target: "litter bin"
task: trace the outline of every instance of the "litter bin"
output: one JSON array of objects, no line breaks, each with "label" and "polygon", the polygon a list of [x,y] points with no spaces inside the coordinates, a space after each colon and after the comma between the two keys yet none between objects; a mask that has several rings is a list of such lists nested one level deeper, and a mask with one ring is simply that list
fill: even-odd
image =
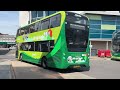
[{"label": "litter bin", "polygon": [[105,50],[101,50],[100,57],[105,57]]},{"label": "litter bin", "polygon": [[111,56],[111,51],[109,50],[105,50],[105,57],[106,57],[110,58]]},{"label": "litter bin", "polygon": [[98,57],[105,57],[105,50],[98,50]]},{"label": "litter bin", "polygon": [[99,58],[100,56],[101,50],[98,50],[98,54],[97,54]]}]

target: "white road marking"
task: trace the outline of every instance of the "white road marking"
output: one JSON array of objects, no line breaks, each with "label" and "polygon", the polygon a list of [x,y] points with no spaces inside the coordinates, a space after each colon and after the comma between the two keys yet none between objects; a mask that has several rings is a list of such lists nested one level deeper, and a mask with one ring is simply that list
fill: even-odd
[{"label": "white road marking", "polygon": [[79,72],[73,72],[75,73],[71,72],[73,73],[62,74],[64,73],[58,73],[65,79],[96,79],[96,78],[83,74]]}]

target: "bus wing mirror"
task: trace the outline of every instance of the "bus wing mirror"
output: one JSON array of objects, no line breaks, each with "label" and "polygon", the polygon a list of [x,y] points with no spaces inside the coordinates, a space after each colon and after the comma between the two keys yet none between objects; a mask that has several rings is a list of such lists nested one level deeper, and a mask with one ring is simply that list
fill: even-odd
[{"label": "bus wing mirror", "polygon": [[94,45],[89,45],[90,48],[94,47],[92,46]]}]

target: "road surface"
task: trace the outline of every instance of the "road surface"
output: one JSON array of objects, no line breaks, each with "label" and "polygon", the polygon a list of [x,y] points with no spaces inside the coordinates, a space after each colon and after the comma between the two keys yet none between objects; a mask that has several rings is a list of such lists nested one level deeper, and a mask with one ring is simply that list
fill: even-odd
[{"label": "road surface", "polygon": [[7,54],[3,55],[5,54],[0,55],[0,79],[120,79],[120,61],[115,61],[108,59],[102,58],[98,58],[96,57],[95,59],[91,58],[90,63],[90,67],[91,67],[90,71],[85,71],[81,72],[75,69],[72,69],[66,70],[63,72],[60,71],[62,70],[52,69],[43,69],[43,68],[36,65],[30,63],[17,61],[15,58],[15,55],[10,53],[11,54]]}]

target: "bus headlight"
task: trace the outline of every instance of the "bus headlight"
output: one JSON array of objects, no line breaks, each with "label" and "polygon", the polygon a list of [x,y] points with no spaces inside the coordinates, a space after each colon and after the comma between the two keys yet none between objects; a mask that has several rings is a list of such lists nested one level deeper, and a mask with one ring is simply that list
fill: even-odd
[{"label": "bus headlight", "polygon": [[65,56],[65,53],[62,54]]},{"label": "bus headlight", "polygon": [[82,54],[82,56],[88,56],[89,58],[89,54]]}]

